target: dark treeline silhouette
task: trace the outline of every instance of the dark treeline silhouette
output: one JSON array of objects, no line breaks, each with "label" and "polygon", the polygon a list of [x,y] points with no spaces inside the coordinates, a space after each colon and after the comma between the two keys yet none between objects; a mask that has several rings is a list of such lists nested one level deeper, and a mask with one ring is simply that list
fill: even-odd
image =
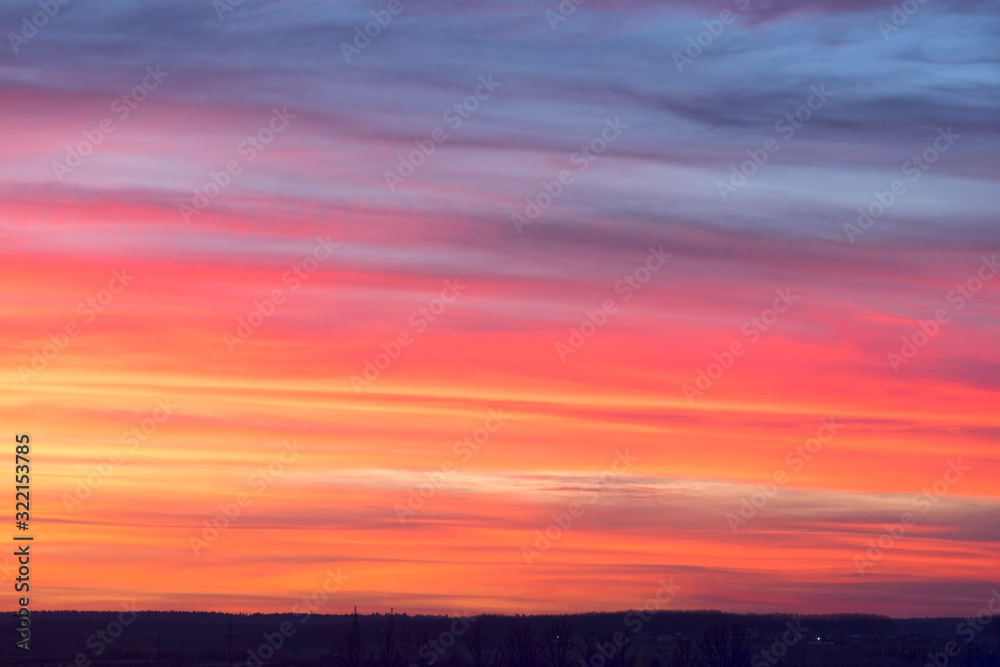
[{"label": "dark treeline silhouette", "polygon": [[33,615],[32,653],[15,652],[12,642],[0,648],[0,665],[61,667],[65,665],[159,667],[224,667],[231,664],[242,667],[759,667],[802,666],[863,667],[879,665],[923,667],[952,640],[960,645],[959,653],[944,663],[949,667],[997,667],[1000,663],[997,622],[985,627],[968,642],[955,634],[962,619],[896,619],[869,615],[739,615],[713,611],[678,611],[598,613],[567,616],[481,615],[474,618],[383,613],[359,614],[356,609],[347,615],[233,614],[184,612],[141,612],[127,628],[114,627],[118,613],[78,612],[39,612]]}]

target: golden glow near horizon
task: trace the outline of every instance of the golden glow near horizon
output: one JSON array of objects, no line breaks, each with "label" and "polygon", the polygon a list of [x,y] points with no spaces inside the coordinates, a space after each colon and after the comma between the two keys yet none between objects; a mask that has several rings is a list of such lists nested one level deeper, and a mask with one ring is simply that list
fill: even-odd
[{"label": "golden glow near horizon", "polygon": [[[347,577],[322,611],[449,613],[619,610],[642,604],[670,577],[680,586],[671,607],[767,612],[872,612],[911,616],[972,614],[996,585],[1000,273],[996,252],[995,110],[980,60],[995,44],[993,25],[973,12],[929,8],[883,40],[874,9],[831,0],[787,11],[786,3],[751,3],[702,56],[678,70],[672,55],[710,18],[697,3],[586,4],[554,27],[536,5],[414,6],[348,62],[336,45],[372,9],[351,3],[245,3],[219,20],[211,6],[132,7],[123,2],[61,12],[0,66],[0,187],[0,417],[3,433],[32,435],[32,609],[111,609],[133,599],[138,608],[285,612],[337,572]],[[12,557],[0,556],[0,580],[10,582]]]},{"label": "golden glow near horizon", "polygon": [[[874,596],[958,567],[968,580],[990,576],[991,542],[980,526],[997,503],[988,430],[996,427],[991,391],[971,384],[934,388],[886,371],[877,359],[819,335],[834,306],[822,299],[802,303],[691,403],[681,389],[724,352],[740,327],[682,326],[652,307],[669,303],[672,285],[649,285],[640,304],[595,336],[565,365],[553,347],[569,330],[559,324],[512,331],[477,324],[483,308],[506,301],[501,291],[450,307],[448,325],[422,334],[359,393],[349,381],[394,333],[391,325],[351,320],[347,306],[333,306],[317,317],[321,303],[343,304],[344,280],[337,272],[313,276],[314,294],[289,302],[231,354],[222,338],[243,306],[224,286],[248,295],[268,293],[273,272],[231,267],[208,283],[195,266],[146,258],[134,270],[135,280],[77,337],[59,337],[82,283],[102,285],[96,259],[66,256],[44,286],[25,278],[26,259],[3,268],[20,299],[2,306],[6,320],[26,322],[30,331],[6,329],[5,349],[16,375],[3,386],[7,426],[32,433],[38,546],[36,608],[106,609],[115,599],[135,598],[140,608],[280,611],[314,588],[330,567],[350,575],[330,611],[395,605],[413,612],[496,611],[577,611],[628,608],[660,577],[671,575],[685,586],[679,608],[912,611],[919,608],[899,594]],[[920,361],[985,338],[969,327],[961,341],[942,339]],[[897,538],[883,534],[909,510],[917,519]],[[400,276],[368,299],[399,300]],[[873,561],[870,544],[891,547]]]}]

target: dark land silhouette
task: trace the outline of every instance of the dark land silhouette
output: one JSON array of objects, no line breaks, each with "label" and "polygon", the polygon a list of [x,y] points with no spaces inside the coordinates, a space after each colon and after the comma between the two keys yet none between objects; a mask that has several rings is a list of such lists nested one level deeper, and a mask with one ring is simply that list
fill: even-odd
[{"label": "dark land silhouette", "polygon": [[458,617],[384,613],[362,614],[236,614],[193,612],[140,612],[129,618],[120,612],[49,611],[32,613],[31,653],[15,649],[13,631],[0,649],[0,664],[5,666],[72,667],[104,666],[211,667],[236,666],[267,667],[669,667],[874,666],[997,667],[1000,663],[998,622],[956,618],[895,619],[870,615],[743,615],[712,611],[631,611],[560,616],[536,615]]}]

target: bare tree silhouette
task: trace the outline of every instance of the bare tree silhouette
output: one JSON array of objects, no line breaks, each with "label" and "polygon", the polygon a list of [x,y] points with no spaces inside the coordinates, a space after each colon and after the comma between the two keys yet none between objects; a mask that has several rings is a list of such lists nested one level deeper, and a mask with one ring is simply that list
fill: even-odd
[{"label": "bare tree silhouette", "polygon": [[603,637],[591,633],[578,645],[580,658],[586,667],[635,667],[638,657],[638,649],[631,641],[628,635],[621,631],[610,633]]},{"label": "bare tree silhouette", "polygon": [[638,648],[631,640],[630,635],[620,632],[610,634],[606,637],[605,646],[611,645],[612,649],[612,654],[607,660],[607,667],[635,667],[638,659]]},{"label": "bare tree silhouette", "polygon": [[417,663],[419,657],[418,653],[419,649],[419,645],[415,642],[409,628],[404,627],[399,630],[398,634],[399,654],[404,667],[408,667]]},{"label": "bare tree silhouette", "polygon": [[488,667],[491,663],[491,658],[495,648],[495,644],[493,640],[487,636],[483,627],[481,619],[478,617],[463,637],[472,659],[472,667]]},{"label": "bare tree silhouette", "polygon": [[352,616],[351,624],[341,640],[334,648],[334,659],[337,667],[364,667],[367,657],[368,649],[361,639],[359,615],[355,606]]},{"label": "bare tree silhouette", "polygon": [[507,630],[499,651],[499,656],[502,667],[538,667],[540,660],[540,648],[538,639],[528,623],[512,620]]},{"label": "bare tree silhouette", "polygon": [[717,626],[707,630],[698,645],[698,653],[703,664],[707,667],[750,667],[751,663],[750,649],[750,642],[746,629],[738,624],[733,626]]},{"label": "bare tree silhouette", "polygon": [[697,653],[695,646],[689,637],[682,637],[676,644],[672,652],[670,667],[698,667]]},{"label": "bare tree silhouette", "polygon": [[386,626],[379,633],[375,647],[375,652],[376,658],[380,667],[396,667],[400,661],[401,657],[399,638],[396,632],[395,625],[395,617],[394,610],[390,609]]},{"label": "bare tree silhouette", "polygon": [[541,652],[545,662],[549,667],[569,667],[576,651],[577,642],[572,627],[566,619],[553,619],[542,634]]},{"label": "bare tree silhouette", "polygon": [[603,667],[606,660],[599,648],[601,642],[597,635],[593,633],[589,633],[579,644],[579,649],[580,659],[589,667]]}]

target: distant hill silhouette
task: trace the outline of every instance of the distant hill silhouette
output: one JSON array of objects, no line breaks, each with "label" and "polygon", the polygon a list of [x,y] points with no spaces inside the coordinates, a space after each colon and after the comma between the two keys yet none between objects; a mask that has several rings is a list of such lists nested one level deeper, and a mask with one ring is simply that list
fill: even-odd
[{"label": "distant hill silhouette", "polygon": [[[930,656],[947,656],[948,667],[998,667],[1000,660],[997,623],[973,631],[963,618],[899,619],[869,615],[798,616],[778,614],[742,615],[713,611],[679,611],[596,613],[563,616],[485,615],[469,618],[388,613],[328,615],[276,614],[233,614],[194,612],[141,612],[125,627],[118,612],[34,612],[31,654],[14,649],[13,632],[0,650],[0,665],[37,667],[99,666],[220,667],[231,664],[243,667],[613,667],[758,667],[779,665],[844,666],[880,665],[925,667]],[[944,653],[950,641],[958,648],[954,657]]]}]

